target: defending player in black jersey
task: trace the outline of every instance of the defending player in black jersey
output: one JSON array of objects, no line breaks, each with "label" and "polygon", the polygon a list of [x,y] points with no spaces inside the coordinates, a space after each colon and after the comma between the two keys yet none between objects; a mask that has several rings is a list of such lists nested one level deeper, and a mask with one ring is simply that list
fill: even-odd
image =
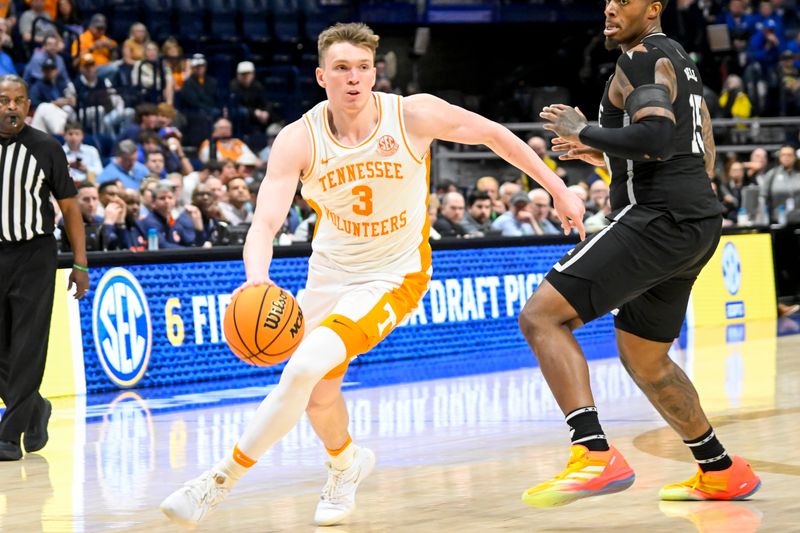
[{"label": "defending player in black jersey", "polygon": [[703,98],[699,70],[680,45],[661,33],[660,16],[668,0],[606,0],[606,47],[622,49],[615,71],[607,83],[600,110],[600,127],[590,126],[578,109],[558,104],[544,108],[540,116],[550,123],[545,127],[558,135],[553,146],[566,153],[561,159],[580,159],[595,165],[605,165],[611,174],[612,224],[574,248],[556,264],[520,314],[520,327],[539,361],[543,373],[570,426],[572,446],[567,469],[556,478],[525,491],[523,501],[537,507],[562,505],[583,497],[621,491],[633,484],[634,473],[620,453],[608,444],[594,404],[586,362],[572,330],[610,311],[614,314],[619,353],[624,366],[661,415],[690,447],[700,469],[689,481],[665,486],[659,496],[666,500],[743,499],[756,492],[761,482],[743,458],[729,456],[715,435],[699,403],[697,392],[683,371],[668,357],[668,348],[680,332],[693,282],[716,249],[721,231],[720,209],[709,182],[714,169],[715,148],[709,114]]}]

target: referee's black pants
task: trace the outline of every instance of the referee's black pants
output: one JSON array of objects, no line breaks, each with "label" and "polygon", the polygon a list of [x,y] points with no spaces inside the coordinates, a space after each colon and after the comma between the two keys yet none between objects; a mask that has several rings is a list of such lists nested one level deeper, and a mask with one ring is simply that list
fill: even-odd
[{"label": "referee's black pants", "polygon": [[57,244],[53,236],[41,236],[28,241],[16,243],[0,243],[0,395],[7,408],[0,421],[0,440],[13,442],[19,444],[21,435],[26,429],[33,416],[37,416],[44,403],[38,391],[42,381],[45,366],[54,294],[57,263]]}]

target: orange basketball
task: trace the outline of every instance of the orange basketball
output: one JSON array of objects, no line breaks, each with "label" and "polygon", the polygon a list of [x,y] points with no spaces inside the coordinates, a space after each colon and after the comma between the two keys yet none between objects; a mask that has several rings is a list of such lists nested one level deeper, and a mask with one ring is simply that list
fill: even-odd
[{"label": "orange basketball", "polygon": [[226,311],[224,322],[224,333],[228,344],[234,354],[247,363],[257,366],[271,366],[287,360],[296,349],[304,334],[304,323],[302,311],[294,297],[288,292],[276,286],[259,285],[246,288],[233,298]]}]

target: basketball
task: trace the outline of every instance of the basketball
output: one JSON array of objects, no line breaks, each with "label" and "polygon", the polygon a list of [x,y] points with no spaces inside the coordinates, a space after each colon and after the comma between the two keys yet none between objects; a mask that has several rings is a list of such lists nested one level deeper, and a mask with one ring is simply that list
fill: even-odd
[{"label": "basketball", "polygon": [[249,364],[262,367],[275,365],[288,359],[296,349],[304,334],[304,321],[302,312],[295,298],[288,292],[276,286],[259,285],[248,287],[237,294],[230,303],[226,311],[223,324],[226,341],[235,355]]}]

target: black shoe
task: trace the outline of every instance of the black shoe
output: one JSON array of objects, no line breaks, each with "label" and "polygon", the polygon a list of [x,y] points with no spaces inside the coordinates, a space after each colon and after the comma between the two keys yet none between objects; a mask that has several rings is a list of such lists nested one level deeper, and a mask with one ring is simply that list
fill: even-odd
[{"label": "black shoe", "polygon": [[16,461],[22,459],[22,450],[18,444],[13,442],[0,440],[0,461]]},{"label": "black shoe", "polygon": [[38,451],[45,447],[49,438],[47,429],[52,410],[52,406],[49,400],[43,398],[44,404],[38,417],[32,418],[24,435],[23,442],[26,452],[30,453]]}]

